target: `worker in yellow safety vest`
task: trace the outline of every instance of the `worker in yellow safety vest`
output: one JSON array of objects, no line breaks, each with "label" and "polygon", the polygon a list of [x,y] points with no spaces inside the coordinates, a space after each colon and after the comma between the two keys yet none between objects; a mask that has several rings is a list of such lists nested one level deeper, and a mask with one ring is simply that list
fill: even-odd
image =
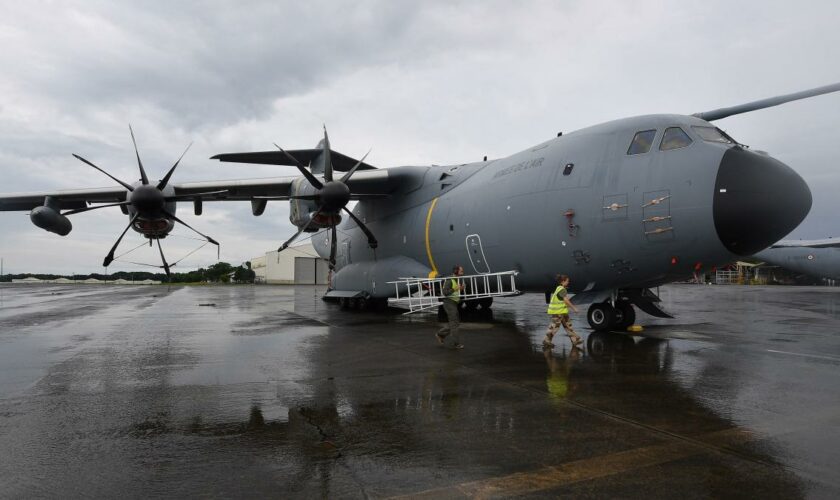
[{"label": "worker in yellow safety vest", "polygon": [[544,348],[550,349],[554,347],[552,340],[558,329],[562,326],[565,330],[574,348],[582,348],[582,338],[573,330],[571,320],[569,316],[569,307],[576,313],[579,312],[577,307],[570,301],[567,290],[570,280],[567,275],[557,275],[557,286],[551,296],[547,312],[550,316],[551,322],[548,328],[545,338],[542,343]]},{"label": "worker in yellow safety vest", "polygon": [[460,318],[459,316],[460,292],[464,290],[464,285],[457,279],[464,274],[463,266],[457,265],[453,269],[453,275],[443,281],[442,290],[443,297],[442,304],[444,310],[447,316],[448,324],[439,330],[436,336],[439,344],[444,345],[452,349],[461,349],[464,347],[460,340],[459,329]]}]

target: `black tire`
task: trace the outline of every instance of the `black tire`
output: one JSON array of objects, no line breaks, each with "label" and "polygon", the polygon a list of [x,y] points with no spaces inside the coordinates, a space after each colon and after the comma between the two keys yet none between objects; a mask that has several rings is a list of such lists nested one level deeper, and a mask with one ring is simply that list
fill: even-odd
[{"label": "black tire", "polygon": [[475,311],[478,306],[478,300],[464,300],[459,304],[461,310],[465,312],[471,312]]},{"label": "black tire", "polygon": [[595,303],[590,306],[587,313],[587,319],[591,328],[596,331],[608,331],[614,326],[616,317],[615,310],[609,303],[605,302],[601,303]]},{"label": "black tire", "polygon": [[636,313],[633,305],[628,302],[619,302],[617,309],[619,313],[620,319],[617,323],[616,327],[622,330],[625,330],[629,327],[635,324],[636,317]]},{"label": "black tire", "polygon": [[368,309],[369,305],[369,300],[364,297],[360,297],[356,299],[356,309],[360,311],[364,311]]},{"label": "black tire", "polygon": [[479,306],[482,310],[486,310],[490,309],[493,303],[493,297],[487,297],[480,299],[477,301]]},{"label": "black tire", "polygon": [[342,309],[347,309],[349,306],[348,299],[344,297],[340,298],[339,299],[339,304]]}]

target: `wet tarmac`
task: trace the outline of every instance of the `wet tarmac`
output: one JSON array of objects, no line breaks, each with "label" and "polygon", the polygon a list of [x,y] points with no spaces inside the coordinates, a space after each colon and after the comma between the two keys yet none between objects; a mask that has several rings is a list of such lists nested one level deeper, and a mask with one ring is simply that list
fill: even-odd
[{"label": "wet tarmac", "polygon": [[547,322],[541,295],[498,300],[491,313],[463,324],[466,349],[451,352],[435,344],[436,316],[344,311],[321,300],[319,287],[153,287],[4,285],[0,286],[0,497],[278,497],[282,498],[649,497],[838,498],[840,484],[840,288],[671,286],[661,289],[665,303],[677,320],[658,320],[639,314],[646,329],[641,336],[591,333],[578,315],[575,323],[589,346],[585,353],[570,352],[567,339],[548,353],[539,346]]}]

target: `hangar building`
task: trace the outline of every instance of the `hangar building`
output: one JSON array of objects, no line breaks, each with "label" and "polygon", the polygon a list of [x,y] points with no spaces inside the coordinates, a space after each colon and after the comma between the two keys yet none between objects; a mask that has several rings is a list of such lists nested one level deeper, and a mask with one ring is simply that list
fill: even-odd
[{"label": "hangar building", "polygon": [[255,279],[256,283],[277,284],[328,284],[328,261],[319,257],[310,241],[298,245],[292,246],[281,252],[273,251],[267,252],[262,256],[251,259],[252,269],[255,273]]}]

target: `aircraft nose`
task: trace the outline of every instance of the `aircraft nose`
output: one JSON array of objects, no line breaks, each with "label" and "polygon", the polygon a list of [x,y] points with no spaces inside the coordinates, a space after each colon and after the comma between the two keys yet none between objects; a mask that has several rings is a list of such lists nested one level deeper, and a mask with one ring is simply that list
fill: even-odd
[{"label": "aircraft nose", "polygon": [[713,204],[714,223],[719,238],[727,249],[737,255],[751,255],[773,244],[795,229],[810,211],[812,200],[811,193],[805,181],[792,169],[783,163],[767,155],[753,152],[740,147],[732,147],[724,154],[717,174]]}]

